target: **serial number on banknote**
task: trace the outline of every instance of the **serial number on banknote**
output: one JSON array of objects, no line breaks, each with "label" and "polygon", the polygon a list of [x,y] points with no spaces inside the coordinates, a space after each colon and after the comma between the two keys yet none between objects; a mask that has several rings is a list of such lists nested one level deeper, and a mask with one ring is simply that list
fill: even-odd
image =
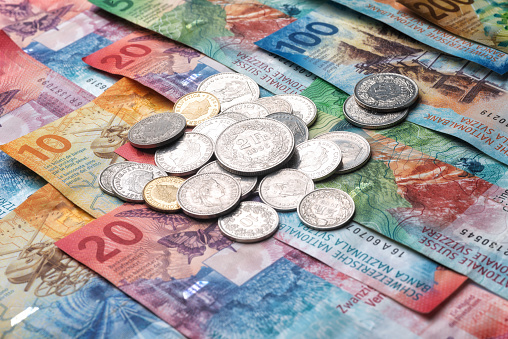
[{"label": "serial number on banknote", "polygon": [[102,82],[96,79],[92,78],[89,78],[85,81],[88,83],[95,86],[96,87],[101,89],[105,89],[109,87],[108,86]]},{"label": "serial number on banknote", "polygon": [[38,81],[39,82],[46,88],[58,95],[68,102],[76,107],[81,107],[84,103],[77,98],[72,96],[74,94],[70,94],[66,91],[62,89],[61,89],[59,85],[52,82],[48,81],[44,78],[39,78]]},{"label": "serial number on banknote", "polygon": [[[467,229],[462,229],[459,234],[468,238],[472,238],[472,240],[484,246],[489,248],[494,249],[499,252],[502,252],[503,246],[504,245],[499,245],[498,243],[484,237],[480,235],[475,234],[474,232],[470,231]],[[508,256],[508,249],[503,252],[503,255]]]}]

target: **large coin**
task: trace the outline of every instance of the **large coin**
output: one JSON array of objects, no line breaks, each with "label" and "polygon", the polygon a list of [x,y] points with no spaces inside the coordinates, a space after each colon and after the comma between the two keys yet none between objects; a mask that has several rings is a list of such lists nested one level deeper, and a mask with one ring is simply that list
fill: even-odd
[{"label": "large coin", "polygon": [[409,112],[408,108],[401,111],[392,113],[378,114],[370,110],[360,107],[351,95],[344,103],[343,107],[343,111],[345,119],[352,124],[359,127],[369,129],[382,129],[397,125],[403,121],[407,116]]},{"label": "large coin", "polygon": [[340,147],[342,154],[342,163],[337,170],[336,173],[343,174],[356,170],[366,164],[370,158],[371,154],[370,144],[365,138],[355,133],[344,131],[334,131],[319,135],[314,139],[323,139],[333,141]]},{"label": "large coin", "polygon": [[130,128],[128,135],[128,140],[134,147],[146,149],[160,147],[170,143],[176,140],[184,133],[186,125],[186,120],[183,115],[175,113],[159,113],[143,119]]},{"label": "large coin", "polygon": [[248,117],[244,114],[236,112],[230,112],[226,113],[219,113],[221,114],[217,117],[222,117],[234,119],[236,121],[240,121],[248,119]]},{"label": "large coin", "polygon": [[299,170],[303,172],[315,181],[323,180],[333,174],[341,164],[342,156],[340,148],[337,144],[331,141],[320,139],[311,139],[297,146],[296,151],[289,165],[289,167]]},{"label": "large coin", "polygon": [[341,190],[325,188],[316,190],[306,195],[300,202],[297,209],[298,216],[304,224],[311,228],[319,230],[332,230],[345,225],[350,221],[355,211],[355,205],[353,199],[346,193]]},{"label": "large coin", "polygon": [[300,118],[293,114],[285,113],[273,113],[269,115],[268,114],[267,118],[274,119],[283,123],[293,132],[295,141],[295,145],[297,145],[307,140],[308,140],[309,132],[308,128],[304,121],[300,119]]},{"label": "large coin", "polygon": [[154,165],[141,163],[131,163],[131,165],[120,170],[113,178],[113,183],[112,187],[116,196],[125,201],[130,202],[138,202],[140,203],[144,201],[143,196],[143,190],[147,183],[156,178],[166,176],[168,175],[162,170]]},{"label": "large coin", "polygon": [[218,226],[221,231],[225,236],[235,241],[249,243],[260,241],[269,238],[277,231],[279,223],[279,218],[277,212],[272,208],[260,202],[247,201],[241,203],[239,207],[232,213],[226,216],[219,218]]},{"label": "large coin", "polygon": [[257,176],[266,174],[275,171],[285,165],[290,159],[294,152],[294,138],[290,129],[282,123],[272,119],[248,119],[232,125],[222,132],[216,143],[215,152],[217,159],[222,167],[231,172],[236,174],[248,176]]},{"label": "large coin", "polygon": [[241,188],[237,181],[229,175],[221,173],[208,173],[196,175],[186,180],[179,189],[177,193],[177,200],[183,211],[189,216],[200,219],[206,219],[218,217],[226,214],[234,210],[240,201],[241,195]]},{"label": "large coin", "polygon": [[176,198],[178,189],[185,181],[185,179],[177,177],[168,176],[157,178],[149,182],[145,187],[143,191],[143,197],[146,204],[153,209],[162,212],[177,212],[180,208]]},{"label": "large coin", "polygon": [[368,76],[360,80],[356,85],[354,91],[355,98],[358,104],[364,108],[379,112],[394,112],[402,110],[409,107],[417,101],[419,92],[418,86],[414,81],[407,77],[399,74],[391,73],[381,73]]},{"label": "large coin", "polygon": [[250,118],[264,118],[271,113],[262,105],[257,103],[247,102],[249,103],[242,103],[236,104],[227,109],[223,111],[225,114],[234,112],[235,113],[239,113],[244,115]]},{"label": "large coin", "polygon": [[292,108],[290,103],[289,105],[289,102],[278,96],[271,96],[273,97],[268,97],[260,98],[254,102],[262,105],[271,113],[281,112],[284,113],[292,113]]},{"label": "large coin", "polygon": [[242,193],[241,199],[245,198],[252,193],[257,183],[257,177],[249,177],[236,175],[229,172],[222,168],[216,160],[207,164],[200,169],[197,174],[212,173],[221,173],[230,175],[238,181],[241,187]]},{"label": "large coin", "polygon": [[185,95],[178,99],[174,106],[174,111],[183,115],[187,121],[187,126],[196,126],[204,121],[216,116],[220,111],[220,101],[213,95],[206,92],[192,92]]},{"label": "large coin", "polygon": [[307,126],[311,126],[315,121],[317,117],[317,108],[313,101],[303,96],[295,94],[283,94],[281,95],[277,95],[278,98],[282,98],[290,103],[292,108],[292,113],[300,118],[305,122]]},{"label": "large coin", "polygon": [[114,175],[124,168],[129,166],[135,162],[121,162],[119,163],[115,163],[107,167],[100,173],[99,178],[99,186],[103,192],[110,195],[115,196],[112,186],[113,180]]},{"label": "large coin", "polygon": [[314,190],[315,186],[313,180],[304,173],[298,170],[290,169],[283,169],[279,171],[268,175],[261,181],[259,188],[259,195],[262,201],[279,211],[291,211],[296,210],[299,202],[304,196]]},{"label": "large coin", "polygon": [[166,147],[158,149],[155,154],[155,163],[169,174],[185,176],[196,173],[196,172],[213,157],[214,147],[213,141],[208,136],[198,133],[192,133],[187,133],[175,143]]},{"label": "large coin", "polygon": [[259,98],[260,90],[256,82],[244,74],[226,72],[217,74],[211,76],[202,81],[198,88],[198,91],[203,91],[211,93],[217,97],[221,103],[222,111],[238,103],[249,102]]},{"label": "large coin", "polygon": [[236,120],[229,118],[225,117],[217,116],[200,124],[193,129],[193,132],[199,133],[203,134],[207,136],[215,143],[219,135],[228,127],[237,122]]}]

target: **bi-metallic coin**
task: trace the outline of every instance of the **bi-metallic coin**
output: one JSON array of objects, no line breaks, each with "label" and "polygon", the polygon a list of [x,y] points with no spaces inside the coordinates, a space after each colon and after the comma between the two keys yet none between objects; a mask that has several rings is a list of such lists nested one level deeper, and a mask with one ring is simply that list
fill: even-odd
[{"label": "bi-metallic coin", "polygon": [[196,126],[205,121],[217,115],[220,111],[220,101],[213,95],[206,92],[201,92],[192,92],[185,95],[178,99],[174,106],[174,111],[183,115],[187,121],[187,126]]},{"label": "bi-metallic coin", "polygon": [[313,180],[316,181],[324,180],[334,173],[340,165],[342,160],[342,156],[340,148],[337,144],[331,141],[320,139],[311,139],[297,146],[296,151],[288,167],[302,171]]},{"label": "bi-metallic coin", "polygon": [[151,164],[139,163],[131,163],[130,165],[120,170],[113,178],[113,183],[112,185],[113,191],[117,197],[125,201],[130,202],[140,203],[144,202],[143,195],[143,190],[147,183],[156,178],[166,176],[168,175],[161,169]]},{"label": "bi-metallic coin", "polygon": [[293,132],[295,141],[295,145],[299,145],[303,142],[308,140],[309,132],[308,128],[304,121],[300,119],[300,118],[293,114],[278,112],[268,115],[266,118],[274,119],[283,123]]},{"label": "bi-metallic coin", "polygon": [[238,181],[241,187],[242,195],[241,199],[244,199],[251,194],[256,186],[257,182],[257,177],[253,177],[241,176],[231,173],[222,168],[216,160],[207,164],[200,169],[196,174],[213,173],[221,173],[230,175]]},{"label": "bi-metallic coin", "polygon": [[172,213],[181,210],[176,198],[178,189],[185,181],[185,179],[171,176],[167,176],[154,179],[146,185],[143,191],[143,197],[146,204],[151,208],[158,211]]},{"label": "bi-metallic coin", "polygon": [[365,138],[355,133],[344,131],[334,131],[319,135],[314,139],[323,139],[333,141],[340,147],[342,154],[342,163],[335,172],[341,174],[351,172],[365,165],[370,158],[371,154],[370,144]]},{"label": "bi-metallic coin", "polygon": [[186,120],[183,115],[175,113],[158,113],[150,116],[139,121],[129,130],[128,137],[129,142],[135,147],[144,149],[157,148],[171,143],[183,135],[186,125]]},{"label": "bi-metallic coin", "polygon": [[298,204],[303,197],[315,189],[314,181],[307,175],[299,170],[291,169],[283,169],[277,172],[272,173],[264,177],[259,186],[259,195],[262,201],[268,205],[279,211],[293,211],[297,209]]},{"label": "bi-metallic coin", "polygon": [[398,112],[379,114],[361,107],[357,103],[351,96],[344,102],[343,111],[345,119],[352,124],[359,127],[369,129],[381,129],[394,126],[404,121],[409,112],[408,108]]}]

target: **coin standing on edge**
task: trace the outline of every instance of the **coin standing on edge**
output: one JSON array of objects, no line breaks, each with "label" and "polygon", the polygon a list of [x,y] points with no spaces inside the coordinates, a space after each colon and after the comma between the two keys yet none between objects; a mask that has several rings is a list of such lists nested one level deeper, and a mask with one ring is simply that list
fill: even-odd
[{"label": "coin standing on edge", "polygon": [[140,203],[144,202],[143,195],[143,190],[147,183],[156,178],[167,176],[167,174],[161,169],[151,164],[139,163],[132,163],[131,165],[120,170],[113,178],[113,183],[112,187],[114,192],[117,197],[125,201],[130,202]]},{"label": "coin standing on edge", "polygon": [[177,192],[179,188],[185,181],[185,179],[177,177],[168,176],[164,177],[160,177],[152,180],[146,185],[143,191],[143,197],[146,204],[151,208],[157,211],[171,213],[176,212],[181,209],[177,201]]},{"label": "coin standing on edge", "polygon": [[237,180],[241,187],[242,193],[242,200],[251,194],[255,188],[257,183],[257,177],[253,177],[241,176],[231,173],[227,171],[219,165],[218,161],[214,161],[207,164],[200,169],[196,174],[213,173],[220,173],[227,174],[231,176]]},{"label": "coin standing on edge", "polygon": [[277,96],[274,96],[270,97],[266,97],[258,99],[254,102],[262,105],[268,110],[270,114],[278,112],[291,114],[292,112],[292,108],[290,103],[282,98]]},{"label": "coin standing on edge", "polygon": [[145,149],[155,148],[163,146],[173,142],[183,135],[186,125],[186,120],[183,115],[176,113],[159,113],[147,117],[141,120],[131,127],[128,133],[128,141],[135,147]]},{"label": "coin standing on edge", "polygon": [[183,115],[187,121],[187,126],[196,126],[205,121],[217,115],[220,111],[220,102],[214,95],[206,92],[198,92],[189,93],[179,98],[174,106],[174,111]]},{"label": "coin standing on edge", "polygon": [[244,115],[250,118],[263,118],[270,114],[267,108],[260,104],[251,102],[243,103],[236,104],[223,111],[224,114],[231,113],[239,113]]},{"label": "coin standing on edge", "polygon": [[409,112],[408,108],[398,112],[379,114],[361,107],[357,103],[351,96],[344,102],[343,111],[345,119],[352,124],[359,127],[369,129],[381,129],[394,126],[402,122],[407,116]]},{"label": "coin standing on edge", "polygon": [[287,101],[291,104],[292,108],[292,113],[300,118],[305,122],[307,126],[311,126],[315,121],[317,117],[317,108],[313,101],[306,97],[300,95],[294,94],[282,94],[275,97],[281,98]]},{"label": "coin standing on edge", "polygon": [[99,186],[103,192],[109,195],[116,196],[114,192],[112,187],[113,179],[114,175],[122,169],[136,163],[127,161],[125,162],[115,163],[110,165],[101,171],[99,178]]},{"label": "coin standing on edge", "polygon": [[198,133],[203,134],[207,136],[215,143],[219,135],[228,127],[237,122],[236,120],[227,117],[217,116],[202,123],[195,127],[192,131],[194,133]]},{"label": "coin standing on edge", "polygon": [[239,242],[249,243],[261,241],[271,237],[277,231],[279,224],[279,218],[277,212],[269,206],[259,202],[247,201],[241,203],[237,209],[231,214],[219,218],[218,224],[221,231],[227,238]]},{"label": "coin standing on edge", "polygon": [[370,158],[371,154],[370,144],[365,138],[356,133],[344,131],[334,131],[319,135],[313,139],[323,139],[333,141],[340,147],[342,154],[342,163],[335,172],[341,174],[348,173],[358,169],[366,164]]},{"label": "coin standing on edge", "polygon": [[317,181],[324,180],[333,174],[341,164],[342,158],[342,154],[339,146],[332,141],[320,139],[311,139],[297,146],[295,154],[289,164],[289,167],[299,170],[309,176],[312,180]]},{"label": "coin standing on edge", "polygon": [[300,219],[304,224],[311,228],[324,231],[336,229],[347,224],[353,216],[355,211],[355,205],[353,199],[344,191],[337,189],[324,188],[313,191],[305,196],[298,205],[297,212]]},{"label": "coin standing on edge", "polygon": [[259,186],[259,195],[262,201],[268,205],[279,211],[293,211],[297,209],[298,204],[303,197],[315,189],[314,181],[307,175],[299,170],[291,169],[283,169],[279,171],[268,175],[264,177]]},{"label": "coin standing on edge", "polygon": [[283,123],[293,132],[295,141],[295,145],[298,145],[303,142],[308,140],[309,132],[308,128],[304,121],[300,119],[300,118],[293,114],[286,113],[280,112],[269,114],[266,118],[274,119]]}]

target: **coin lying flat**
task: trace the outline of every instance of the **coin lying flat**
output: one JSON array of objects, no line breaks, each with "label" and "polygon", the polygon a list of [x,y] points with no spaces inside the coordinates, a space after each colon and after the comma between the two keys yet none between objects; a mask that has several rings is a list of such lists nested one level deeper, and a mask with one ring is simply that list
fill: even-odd
[{"label": "coin lying flat", "polygon": [[316,190],[306,195],[300,202],[297,209],[298,216],[304,224],[311,228],[319,230],[332,230],[343,226],[349,222],[355,211],[355,205],[353,200],[348,194],[341,190],[325,188]]},{"label": "coin lying flat", "polygon": [[236,120],[229,118],[225,117],[217,116],[200,124],[193,129],[193,132],[203,134],[207,136],[215,143],[219,135],[228,127],[237,122]]},{"label": "coin lying flat", "polygon": [[380,73],[368,76],[360,80],[356,85],[354,91],[355,98],[358,105],[364,108],[378,112],[396,112],[409,107],[417,101],[419,92],[418,86],[414,81],[407,77],[399,74],[391,73]]},{"label": "coin lying flat", "polygon": [[259,98],[260,90],[256,82],[249,77],[239,73],[225,72],[217,74],[211,76],[202,81],[198,87],[198,91],[203,91],[211,93],[219,99],[223,111],[224,110],[238,103],[249,102]]},{"label": "coin lying flat", "polygon": [[300,118],[293,114],[277,112],[278,113],[273,113],[267,116],[266,118],[274,119],[283,123],[293,132],[295,141],[295,145],[297,145],[307,140],[308,140],[309,132],[307,125]]},{"label": "coin lying flat", "polygon": [[129,142],[135,147],[145,149],[160,147],[171,143],[179,138],[184,133],[186,125],[186,120],[183,115],[175,113],[159,113],[145,118],[138,122],[129,130],[128,137]]},{"label": "coin lying flat", "polygon": [[186,180],[178,177],[167,176],[154,179],[146,185],[143,191],[143,197],[146,204],[153,209],[162,212],[177,212],[180,208],[176,198],[178,189]]},{"label": "coin lying flat", "polygon": [[115,196],[112,186],[113,179],[114,175],[124,168],[129,166],[135,162],[121,162],[119,163],[115,163],[107,167],[100,173],[99,178],[99,186],[103,192],[110,195]]},{"label": "coin lying flat", "polygon": [[275,171],[285,165],[290,159],[294,152],[294,138],[291,130],[282,123],[272,119],[248,119],[234,124],[223,131],[217,140],[215,150],[215,154],[221,166],[230,172],[240,175],[251,176],[257,176],[266,174]]},{"label": "coin lying flat", "polygon": [[304,196],[314,190],[315,188],[313,180],[304,173],[298,170],[290,169],[283,169],[279,171],[268,175],[261,181],[259,188],[259,195],[262,201],[268,205],[279,211],[291,211],[296,210],[299,202]]},{"label": "coin lying flat", "polygon": [[307,126],[311,126],[315,121],[317,117],[317,108],[313,101],[303,96],[295,94],[282,94],[275,97],[281,98],[287,101],[291,104],[292,109],[292,113],[300,118],[305,122]]},{"label": "coin lying flat", "polygon": [[334,131],[319,135],[314,139],[323,139],[335,142],[340,147],[342,154],[342,163],[336,171],[336,173],[343,174],[356,170],[366,164],[370,158],[371,154],[370,144],[365,138],[355,133],[344,131]]},{"label": "coin lying flat", "polygon": [[241,113],[233,112],[223,113],[225,112],[221,113],[220,114],[218,117],[230,118],[235,120],[236,121],[240,121],[248,119],[248,117]]},{"label": "coin lying flat", "polygon": [[359,106],[355,100],[351,96],[344,102],[343,111],[345,119],[352,124],[359,127],[369,129],[381,129],[394,126],[402,122],[407,116],[409,112],[408,108],[398,112],[379,114],[375,113],[371,110],[368,110]]},{"label": "coin lying flat", "polygon": [[196,126],[205,121],[217,115],[220,111],[220,101],[213,95],[206,92],[201,92],[192,92],[185,95],[178,99],[174,106],[174,111],[183,115],[187,121],[187,126]]},{"label": "coin lying flat", "polygon": [[288,167],[299,170],[309,176],[312,180],[317,181],[324,180],[335,172],[341,163],[342,157],[340,147],[332,141],[320,139],[311,139],[297,146],[295,154]]},{"label": "coin lying flat", "polygon": [[237,209],[231,214],[219,218],[218,226],[221,231],[225,236],[235,241],[248,243],[260,241],[269,238],[277,231],[279,223],[279,218],[277,212],[272,208],[260,202],[247,201],[241,203]]},{"label": "coin lying flat", "polygon": [[222,168],[216,160],[207,164],[200,169],[196,174],[213,173],[220,173],[227,174],[231,176],[237,180],[241,187],[242,194],[241,199],[245,199],[249,195],[251,194],[256,186],[257,182],[257,177],[249,177],[236,175],[229,172]]},{"label": "coin lying flat", "polygon": [[192,217],[200,219],[206,219],[218,217],[227,214],[237,207],[241,197],[241,188],[237,181],[229,175],[221,173],[206,173],[196,175],[186,180],[179,189],[177,193],[177,200],[184,213]]},{"label": "coin lying flat", "polygon": [[236,104],[227,109],[222,112],[225,113],[239,113],[244,115],[250,118],[263,118],[270,114],[267,108],[260,104],[256,103],[249,102],[247,103],[242,103]]},{"label": "coin lying flat", "polygon": [[214,147],[213,141],[208,136],[198,133],[191,132],[186,134],[174,144],[158,149],[155,153],[155,163],[162,169],[171,174],[184,176],[196,173],[196,172],[213,157]]},{"label": "coin lying flat", "polygon": [[271,97],[266,97],[258,99],[254,102],[263,105],[269,112],[270,113],[274,113],[279,112],[292,114],[292,109],[291,104],[282,98],[281,98],[277,96],[273,96]]},{"label": "coin lying flat", "polygon": [[156,178],[168,175],[162,170],[154,165],[141,163],[131,163],[130,165],[120,170],[113,178],[113,183],[112,185],[113,191],[118,198],[128,202],[138,202],[140,203],[144,201],[143,196],[143,190],[147,183]]}]

